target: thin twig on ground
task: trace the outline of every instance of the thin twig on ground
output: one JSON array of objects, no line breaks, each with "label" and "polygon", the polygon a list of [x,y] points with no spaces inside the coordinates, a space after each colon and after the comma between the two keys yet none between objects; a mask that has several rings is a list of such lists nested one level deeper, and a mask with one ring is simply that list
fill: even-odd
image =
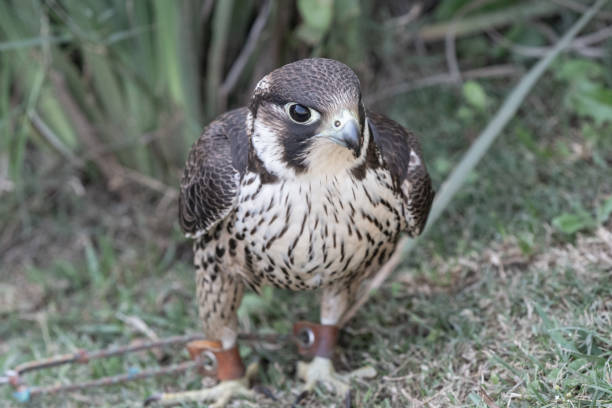
[{"label": "thin twig on ground", "polygon": [[127,315],[123,313],[119,312],[116,315],[117,318],[137,331],[143,334],[148,338],[153,341],[158,341],[159,337],[140,317],[133,315]]},{"label": "thin twig on ground", "polygon": [[188,361],[174,365],[153,369],[142,370],[134,369],[127,373],[114,376],[105,377],[93,380],[72,384],[60,384],[49,386],[43,386],[27,387],[28,396],[34,396],[42,394],[52,394],[78,391],[90,388],[109,386],[142,379],[159,376],[173,374],[178,374],[185,371],[198,368],[203,375],[212,377],[216,374],[211,371],[206,371],[201,361],[198,360],[194,361]]}]

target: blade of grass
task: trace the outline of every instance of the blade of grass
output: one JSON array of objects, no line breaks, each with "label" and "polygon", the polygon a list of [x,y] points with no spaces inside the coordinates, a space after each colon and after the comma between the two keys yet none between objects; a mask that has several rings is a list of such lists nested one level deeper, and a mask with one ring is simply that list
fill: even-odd
[{"label": "blade of grass", "polygon": [[156,28],[153,38],[156,45],[157,61],[159,78],[157,78],[158,84],[166,84],[171,96],[170,101],[174,102],[174,114],[182,114],[185,119],[185,127],[183,131],[183,138],[172,142],[163,143],[164,156],[169,163],[178,163],[183,157],[185,151],[200,133],[200,126],[199,77],[196,71],[195,50],[203,46],[196,42],[194,38],[195,34],[189,28],[191,21],[197,21],[197,19],[188,19],[181,12],[182,8],[190,5],[186,2],[168,2],[163,0],[154,2],[154,15]]},{"label": "blade of grass", "polygon": [[73,38],[72,34],[62,34],[62,35],[47,37],[36,37],[25,39],[4,42],[0,43],[0,52],[15,50],[20,49],[40,46],[46,43],[53,44],[63,44],[71,41]]},{"label": "blade of grass", "polygon": [[247,41],[244,46],[239,55],[234,62],[225,80],[220,88],[221,97],[225,100],[238,81],[239,77],[248,61],[256,46],[270,14],[271,6],[271,0],[266,0],[261,9],[248,35]]},{"label": "blade of grass", "polygon": [[66,146],[65,146],[61,140],[37,113],[36,111],[31,111],[29,115],[32,125],[42,137],[45,140],[56,150],[70,162],[81,167],[83,165],[82,161],[74,155],[70,149]]},{"label": "blade of grass", "polygon": [[203,48],[200,44],[200,36],[197,37],[199,20],[195,16],[195,7],[198,2],[184,2],[180,10],[179,19],[178,36],[182,86],[184,90],[184,96],[185,110],[188,114],[187,118],[190,126],[194,126],[198,129],[196,133],[199,134],[201,123],[201,105],[200,94],[201,84],[199,70],[200,53]]},{"label": "blade of grass", "polygon": [[166,84],[174,101],[182,105],[185,99],[181,83],[180,55],[178,49],[178,29],[177,25],[179,20],[176,3],[159,0],[154,2],[155,12],[156,37],[158,49],[158,63],[163,69]]},{"label": "blade of grass", "polygon": [[[562,52],[608,0],[597,0],[564,35],[550,51],[538,61],[513,89],[493,118],[465,154],[459,163],[441,187],[434,201],[423,235],[427,233],[449,204],[451,200],[467,179],[469,175],[479,162],[506,125],[514,116],[523,101],[542,75],[558,55]],[[386,264],[380,269],[385,273],[378,273],[369,284],[366,291],[344,315],[341,320],[340,326],[345,324],[367,300],[371,291],[379,287],[393,271],[395,268],[385,268]],[[398,245],[394,254],[390,260],[399,252],[404,257],[413,249],[418,239],[403,238]]]},{"label": "blade of grass", "polygon": [[[11,76],[12,72],[9,66],[2,64],[4,66],[0,70],[0,112],[2,112],[0,119],[0,132],[2,132],[3,128],[8,125],[15,113],[16,112],[11,112],[10,93],[10,85],[12,80]],[[0,151],[4,151],[3,146],[9,141],[4,138],[0,138]]]},{"label": "blade of grass", "polygon": [[231,19],[233,6],[233,0],[225,0],[227,1],[217,2],[214,12],[213,19],[213,33],[208,57],[206,85],[206,114],[209,119],[217,114],[219,107],[219,92],[222,80],[223,68]]}]

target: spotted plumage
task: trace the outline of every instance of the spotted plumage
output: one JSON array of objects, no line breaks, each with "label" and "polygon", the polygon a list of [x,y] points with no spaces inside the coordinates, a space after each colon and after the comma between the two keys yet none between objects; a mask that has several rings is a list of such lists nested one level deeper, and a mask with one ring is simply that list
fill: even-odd
[{"label": "spotted plumage", "polygon": [[196,282],[199,310],[207,336],[221,341],[228,347],[234,344],[236,337],[236,314],[245,284],[257,291],[266,284],[293,290],[323,289],[322,322],[334,325],[352,300],[361,281],[383,264],[391,254],[402,231],[417,236],[424,227],[433,197],[433,192],[417,139],[401,126],[384,116],[366,110],[361,95],[358,78],[346,65],[330,59],[306,59],[281,67],[263,78],[254,90],[249,107],[231,111],[221,116],[207,127],[190,152],[181,185],[179,220],[184,232],[194,239]]}]

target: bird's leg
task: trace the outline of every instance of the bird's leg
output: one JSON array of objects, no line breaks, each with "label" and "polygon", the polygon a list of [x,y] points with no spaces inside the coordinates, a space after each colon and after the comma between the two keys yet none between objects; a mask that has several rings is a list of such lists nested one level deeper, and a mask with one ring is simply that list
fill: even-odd
[{"label": "bird's leg", "polygon": [[349,390],[350,378],[371,378],[376,376],[375,368],[368,366],[343,375],[335,372],[331,359],[337,340],[340,328],[336,325],[352,299],[358,287],[358,282],[352,285],[340,287],[336,286],[324,289],[322,298],[321,311],[321,325],[307,322],[299,322],[294,325],[294,334],[299,338],[299,345],[298,350],[302,356],[314,357],[310,363],[298,362],[297,371],[298,377],[305,382],[305,390],[309,391],[319,382],[328,387],[340,395],[345,395]]},{"label": "bird's leg", "polygon": [[203,323],[205,336],[210,340],[195,341],[186,345],[192,358],[198,358],[204,353],[213,360],[216,370],[216,376],[220,382],[216,386],[201,390],[159,394],[148,399],[147,402],[155,402],[162,405],[171,405],[197,401],[210,401],[214,403],[210,407],[223,407],[234,397],[249,397],[253,395],[253,391],[249,387],[250,380],[257,371],[257,364],[252,364],[245,370],[237,347],[237,318],[236,313],[242,297],[243,285],[237,278],[221,269],[222,259],[214,256],[215,248],[209,249],[196,244],[195,258],[196,274],[196,289],[199,315]]},{"label": "bird's leg", "polygon": [[[145,403],[145,405],[154,402],[164,406],[191,402],[210,401],[214,402],[210,407],[220,408],[225,406],[233,397],[251,397],[255,394],[249,387],[251,380],[257,372],[258,368],[256,363],[251,364],[245,371],[236,347],[229,350],[221,350],[213,351],[206,349],[200,351],[211,352],[217,359],[217,377],[220,381],[218,384],[210,388],[192,391],[188,391],[173,393],[164,393],[152,396]],[[232,375],[239,375],[237,378]],[[194,346],[193,341],[190,346]]]}]

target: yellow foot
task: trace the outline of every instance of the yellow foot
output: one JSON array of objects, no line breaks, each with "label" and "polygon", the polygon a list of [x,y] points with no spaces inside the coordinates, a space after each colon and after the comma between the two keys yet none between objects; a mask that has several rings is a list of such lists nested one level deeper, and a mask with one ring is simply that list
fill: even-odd
[{"label": "yellow foot", "polygon": [[153,396],[149,398],[145,401],[145,405],[152,403],[156,403],[164,406],[192,402],[209,401],[213,402],[210,408],[220,408],[225,406],[233,397],[253,397],[254,391],[249,388],[250,381],[259,369],[257,363],[252,363],[247,369],[244,377],[236,380],[231,380],[223,381],[213,387],[205,389],[193,391],[187,391],[175,393],[164,393]]},{"label": "yellow foot", "polygon": [[372,378],[376,376],[376,371],[373,367],[369,366],[364,367],[346,374],[339,374],[335,372],[333,365],[330,359],[316,356],[310,363],[298,362],[297,371],[298,377],[306,383],[304,389],[306,391],[311,391],[318,381],[333,391],[342,396],[346,395],[350,389],[349,383],[352,378]]}]

